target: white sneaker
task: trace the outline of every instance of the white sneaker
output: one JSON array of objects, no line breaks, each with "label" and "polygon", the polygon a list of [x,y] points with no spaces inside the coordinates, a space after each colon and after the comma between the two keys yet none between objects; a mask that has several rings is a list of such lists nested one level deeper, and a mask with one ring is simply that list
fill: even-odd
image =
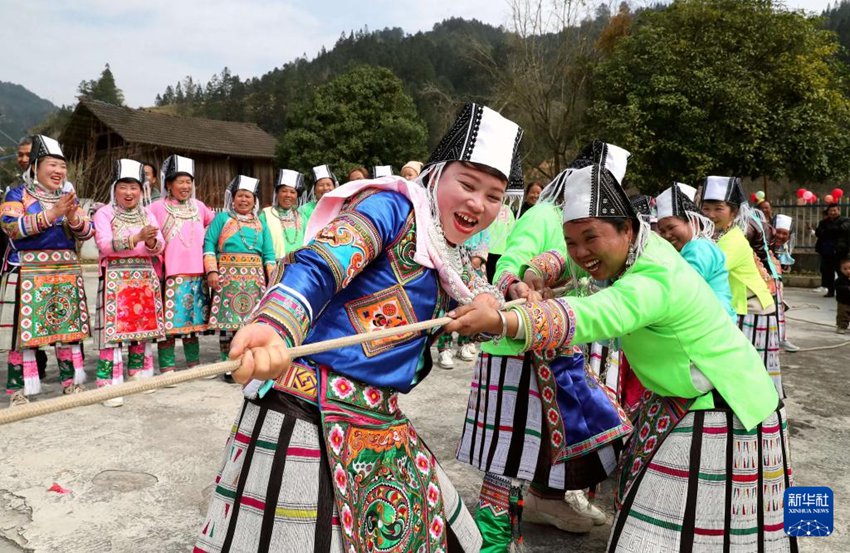
[{"label": "white sneaker", "polygon": [[24,393],[23,390],[16,390],[10,397],[10,403],[9,407],[12,408],[28,404],[30,401]]},{"label": "white sneaker", "polygon": [[607,521],[607,515],[601,510],[589,502],[583,490],[570,490],[565,492],[564,501],[571,506],[574,511],[592,520],[594,525],[604,525]]},{"label": "white sneaker", "polygon": [[439,358],[438,363],[442,368],[449,369],[454,367],[453,352],[450,350],[446,350],[439,353]]},{"label": "white sneaker", "polygon": [[792,352],[790,353],[796,352],[800,350],[799,346],[794,344],[788,340],[784,340],[780,342],[780,347],[787,352]]},{"label": "white sneaker", "polygon": [[522,515],[523,522],[551,525],[563,531],[582,534],[590,532],[594,525],[594,520],[578,512],[570,505],[564,501],[553,499],[543,499],[529,493],[524,496],[524,507]]},{"label": "white sneaker", "polygon": [[478,354],[475,345],[471,343],[469,343],[462,346],[460,350],[459,356],[462,360],[467,361],[472,361],[476,359]]},{"label": "white sneaker", "polygon": [[823,287],[824,286],[820,286],[812,290],[812,292],[816,294],[823,294],[827,292],[828,291],[827,288]]}]

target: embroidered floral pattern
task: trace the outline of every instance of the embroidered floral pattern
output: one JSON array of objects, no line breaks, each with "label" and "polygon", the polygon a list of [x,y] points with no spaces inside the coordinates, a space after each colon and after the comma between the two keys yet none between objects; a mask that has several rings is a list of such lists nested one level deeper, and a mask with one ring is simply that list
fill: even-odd
[{"label": "embroidered floral pattern", "polygon": [[334,424],[328,434],[328,442],[331,448],[335,455],[339,456],[344,442],[344,434],[342,428],[338,424]]},{"label": "embroidered floral pattern", "polygon": [[539,275],[544,281],[546,287],[555,287],[560,283],[561,277],[566,261],[562,254],[555,250],[551,250],[534,257],[529,263],[529,269]]},{"label": "embroidered floral pattern", "polygon": [[[345,309],[353,326],[359,334],[387,328],[393,328],[412,323],[417,321],[413,306],[403,287],[398,284],[382,291],[345,303]],[[362,344],[363,351],[369,358],[389,350],[393,347],[419,337],[422,333],[407,333],[401,335],[378,339]]]},{"label": "embroidered floral pattern", "polygon": [[688,411],[694,399],[688,399],[658,396],[647,390],[641,399],[641,406],[635,426],[641,428],[629,441],[621,459],[621,467],[627,467],[622,471],[615,499],[619,509],[640,473],[648,466],[655,452],[670,432]]},{"label": "embroidered floral pattern", "polygon": [[570,346],[575,330],[575,315],[568,302],[562,299],[527,303],[511,309],[522,318],[526,330],[525,349],[539,352],[546,357],[553,358],[556,351],[562,351]]},{"label": "embroidered floral pattern", "polygon": [[414,260],[414,256],[416,251],[416,233],[414,213],[412,210],[406,220],[403,228],[393,244],[385,251],[390,262],[391,269],[401,284],[407,284],[423,273],[426,269]]},{"label": "embroidered floral pattern", "polygon": [[117,343],[150,339],[164,336],[163,305],[159,282],[149,258],[113,258],[108,261],[104,274],[103,315],[102,329],[100,333],[100,344]]},{"label": "embroidered floral pattern", "polygon": [[[344,549],[354,551],[435,553],[445,548],[446,542],[442,495],[437,478],[433,456],[417,442],[413,428],[400,413],[388,414],[386,408],[387,399],[381,400],[383,411],[364,407],[370,397],[374,400],[390,396],[386,390],[362,385],[355,381],[332,374],[325,367],[322,371],[323,397],[321,402],[322,422],[332,474],[338,510],[343,528]],[[344,403],[337,400],[332,387],[342,379],[352,385],[351,398]],[[352,411],[347,406],[356,399],[359,409]]]},{"label": "embroidered floral pattern", "polygon": [[365,216],[354,211],[345,211],[339,215],[315,236],[314,240],[308,247],[320,255],[330,268],[333,274],[336,285],[336,291],[343,289],[381,252],[383,247],[380,235],[370,220]]},{"label": "embroidered floral pattern", "polygon": [[336,396],[341,399],[346,399],[353,395],[354,388],[351,382],[344,377],[339,376],[331,378],[331,388]]}]

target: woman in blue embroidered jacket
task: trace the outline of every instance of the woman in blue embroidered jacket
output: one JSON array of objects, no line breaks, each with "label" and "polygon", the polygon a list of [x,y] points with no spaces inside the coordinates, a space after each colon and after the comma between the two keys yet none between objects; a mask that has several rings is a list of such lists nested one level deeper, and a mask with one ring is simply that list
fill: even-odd
[{"label": "woman in blue embroidered jacket", "polygon": [[253,390],[262,381],[257,398],[247,400],[234,427],[209,511],[196,545],[196,551],[267,551],[272,544],[279,551],[479,551],[481,541],[474,522],[441,468],[397,406],[397,393],[410,391],[430,370],[429,348],[435,336],[423,333],[407,334],[290,360],[287,347],[430,319],[457,302],[498,304],[495,289],[479,278],[462,279],[468,256],[460,244],[492,223],[501,205],[522,130],[487,107],[468,103],[416,182],[390,178],[354,182],[326,194],[313,213],[307,231],[307,246],[297,252],[278,283],[272,282],[255,315],[255,323],[242,328],[233,339],[231,357],[243,359],[235,378]]},{"label": "woman in blue embroidered jacket", "polygon": [[[52,138],[38,135],[33,138],[29,169],[24,172],[24,183],[8,192],[2,207],[2,227],[11,239],[8,262],[14,269],[5,279],[3,295],[15,293],[12,339],[13,346],[9,351],[7,391],[11,396],[11,405],[28,403],[27,397],[39,393],[41,388],[34,349],[55,344],[62,386],[65,394],[80,392],[85,378],[80,343],[91,334],[81,268],[76,255],[76,242],[93,237],[94,229],[90,220],[79,206],[72,185],[66,181],[67,171],[66,162],[59,143]],[[51,279],[39,278],[48,273]]]}]

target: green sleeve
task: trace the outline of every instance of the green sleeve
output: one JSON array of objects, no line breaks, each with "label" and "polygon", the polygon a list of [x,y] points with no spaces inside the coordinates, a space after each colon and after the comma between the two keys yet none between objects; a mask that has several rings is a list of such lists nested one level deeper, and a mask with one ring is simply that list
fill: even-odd
[{"label": "green sleeve", "polygon": [[620,279],[607,288],[588,296],[569,299],[568,303],[574,313],[575,321],[575,332],[571,343],[582,344],[616,337],[620,337],[657,322],[664,316],[668,308],[666,287],[659,281],[649,276],[631,275]]},{"label": "green sleeve", "polygon": [[264,264],[274,264],[276,261],[276,257],[274,249],[273,239],[263,216],[261,213],[260,219],[261,223],[262,255]]},{"label": "green sleeve", "polygon": [[567,255],[562,226],[560,210],[551,204],[537,204],[526,215],[517,220],[508,238],[504,253],[498,261],[494,277],[494,281],[498,279],[503,272],[508,271],[521,279],[525,269],[534,257],[549,250],[557,250],[563,257]]},{"label": "green sleeve", "polygon": [[314,200],[303,205],[297,210],[301,213],[303,222],[303,228],[306,228],[310,218],[317,204]]},{"label": "green sleeve", "polygon": [[207,228],[204,243],[204,255],[217,255],[217,242],[222,229],[229,215],[223,212],[216,215],[213,220]]}]

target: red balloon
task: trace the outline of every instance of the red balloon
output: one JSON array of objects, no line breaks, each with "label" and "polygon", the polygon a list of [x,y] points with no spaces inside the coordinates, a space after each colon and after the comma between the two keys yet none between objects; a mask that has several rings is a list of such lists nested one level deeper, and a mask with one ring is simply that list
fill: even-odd
[{"label": "red balloon", "polygon": [[837,201],[842,197],[844,193],[842,189],[838,188],[836,188],[832,190],[831,194],[835,201]]},{"label": "red balloon", "polygon": [[805,195],[807,191],[803,188],[799,188],[796,193],[797,197],[800,198],[804,198]]},{"label": "red balloon", "polygon": [[756,203],[758,198],[757,197],[755,193],[752,193],[750,197],[751,203],[755,204]]}]

